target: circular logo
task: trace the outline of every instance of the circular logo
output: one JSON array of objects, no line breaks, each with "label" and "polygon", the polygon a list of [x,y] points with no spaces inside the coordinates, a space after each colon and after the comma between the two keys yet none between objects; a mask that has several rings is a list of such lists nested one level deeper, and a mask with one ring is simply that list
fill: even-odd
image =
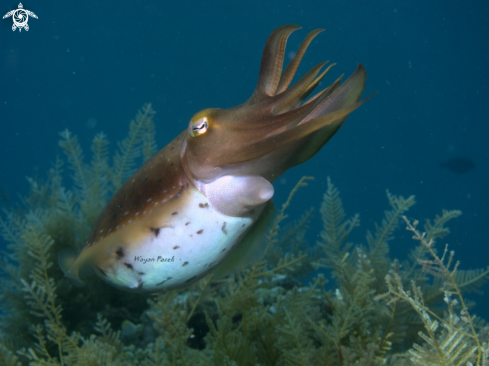
[{"label": "circular logo", "polygon": [[17,9],[13,14],[13,21],[15,25],[19,28],[20,28],[24,27],[27,23],[28,19],[28,15],[26,11],[23,9]]}]

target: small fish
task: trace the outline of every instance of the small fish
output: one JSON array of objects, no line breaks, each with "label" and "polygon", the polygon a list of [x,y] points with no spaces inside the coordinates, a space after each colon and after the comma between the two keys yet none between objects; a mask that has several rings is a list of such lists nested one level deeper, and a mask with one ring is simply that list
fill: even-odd
[{"label": "small fish", "polygon": [[261,237],[273,213],[272,198],[274,194],[273,182],[291,167],[301,164],[315,155],[337,131],[350,113],[364,102],[359,100],[365,86],[366,72],[362,65],[341,85],[341,77],[324,89],[309,97],[331,67],[321,70],[326,63],[320,63],[289,87],[306,49],[321,29],[315,30],[308,34],[286,69],[282,72],[286,42],[289,35],[301,27],[289,25],[276,29],[268,39],[263,54],[258,82],[253,94],[245,103],[229,109],[205,109],[195,114],[184,131],[146,163],[119,189],[101,213],[83,250],[77,255],[69,251],[61,251],[58,261],[64,275],[80,286],[86,274],[93,272],[110,284],[122,289],[138,292],[154,292],[185,287],[220,266],[224,266],[247,249],[253,238]]},{"label": "small fish", "polygon": [[476,167],[476,165],[472,159],[468,157],[454,157],[440,163],[440,167],[445,168],[457,174],[463,174],[468,172],[472,170]]}]

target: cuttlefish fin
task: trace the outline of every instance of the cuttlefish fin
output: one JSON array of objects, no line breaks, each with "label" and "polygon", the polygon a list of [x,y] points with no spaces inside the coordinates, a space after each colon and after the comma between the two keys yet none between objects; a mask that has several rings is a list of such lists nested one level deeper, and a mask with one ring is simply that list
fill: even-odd
[{"label": "cuttlefish fin", "polygon": [[58,263],[66,278],[68,278],[73,285],[79,287],[84,286],[85,283],[81,280],[80,276],[80,272],[78,266],[76,266],[75,262],[77,258],[77,254],[74,250],[68,249],[64,249],[59,252],[58,257]]},{"label": "cuttlefish fin", "polygon": [[268,229],[274,224],[275,220],[278,215],[278,211],[272,201],[271,199],[266,205],[262,214],[257,222],[253,226],[240,243],[228,257],[218,266],[214,272],[214,278],[217,279],[244,269],[255,263],[262,256],[264,248],[262,246],[266,241],[265,235]]}]

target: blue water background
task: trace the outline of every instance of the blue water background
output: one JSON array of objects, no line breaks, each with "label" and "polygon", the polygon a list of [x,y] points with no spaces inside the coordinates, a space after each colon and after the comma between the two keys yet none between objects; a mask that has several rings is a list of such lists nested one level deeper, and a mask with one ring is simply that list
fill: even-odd
[{"label": "blue water background", "polygon": [[[389,208],[385,189],[397,195],[416,195],[417,204],[409,213],[409,217],[419,219],[432,218],[443,209],[461,209],[464,215],[450,223],[451,234],[437,245],[441,250],[446,241],[455,252],[463,269],[480,268],[489,265],[489,106],[489,34],[488,25],[489,1],[175,1],[88,1],[27,1],[22,4],[40,18],[29,18],[30,31],[11,31],[12,18],[0,22],[0,186],[14,203],[28,188],[26,176],[43,177],[60,151],[57,145],[60,132],[67,128],[78,136],[87,156],[91,140],[97,132],[104,131],[112,141],[111,148],[127,134],[129,122],[144,102],[152,102],[156,111],[157,141],[161,148],[183,130],[194,113],[208,107],[230,107],[243,102],[251,95],[256,84],[263,47],[269,34],[280,25],[293,23],[305,27],[290,37],[286,56],[287,62],[306,34],[317,27],[326,29],[310,46],[299,71],[299,76],[321,61],[328,60],[337,63],[321,86],[326,86],[341,74],[351,75],[360,61],[369,73],[364,97],[378,90],[377,95],[352,114],[334,138],[310,161],[288,172],[276,184],[276,202],[280,205],[301,175],[313,175],[317,179],[299,193],[289,214],[293,216],[311,206],[318,207],[329,175],[340,191],[347,214],[360,213],[361,225],[351,239],[365,245],[364,233],[382,219],[383,211]],[[439,167],[439,162],[458,156],[469,156],[477,165],[471,172],[459,175]],[[416,244],[402,229],[393,244],[390,256],[401,258]],[[489,319],[488,298],[474,297],[478,302],[477,312]],[[2,1],[0,8],[2,14],[18,7],[16,1]],[[316,214],[311,233],[320,231],[320,217]],[[309,236],[313,244],[317,236]]]}]

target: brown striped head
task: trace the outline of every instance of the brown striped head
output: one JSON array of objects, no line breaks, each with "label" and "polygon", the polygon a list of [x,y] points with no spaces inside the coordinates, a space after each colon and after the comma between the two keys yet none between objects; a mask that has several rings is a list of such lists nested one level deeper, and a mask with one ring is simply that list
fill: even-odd
[{"label": "brown striped head", "polygon": [[236,169],[248,174],[257,174],[271,178],[270,171],[280,174],[292,166],[299,164],[313,156],[336,132],[349,114],[365,101],[358,101],[365,85],[366,73],[364,67],[360,65],[351,77],[341,85],[341,77],[325,88],[313,94],[315,89],[333,65],[323,69],[327,62],[318,64],[290,87],[292,80],[308,46],[321,29],[315,30],[309,33],[284,71],[282,73],[286,42],[289,35],[300,27],[293,25],[286,25],[275,30],[268,39],[264,49],[258,83],[250,99],[245,103],[229,109],[205,109],[194,115],[189,124],[183,155],[193,179],[207,181],[213,180]]}]

